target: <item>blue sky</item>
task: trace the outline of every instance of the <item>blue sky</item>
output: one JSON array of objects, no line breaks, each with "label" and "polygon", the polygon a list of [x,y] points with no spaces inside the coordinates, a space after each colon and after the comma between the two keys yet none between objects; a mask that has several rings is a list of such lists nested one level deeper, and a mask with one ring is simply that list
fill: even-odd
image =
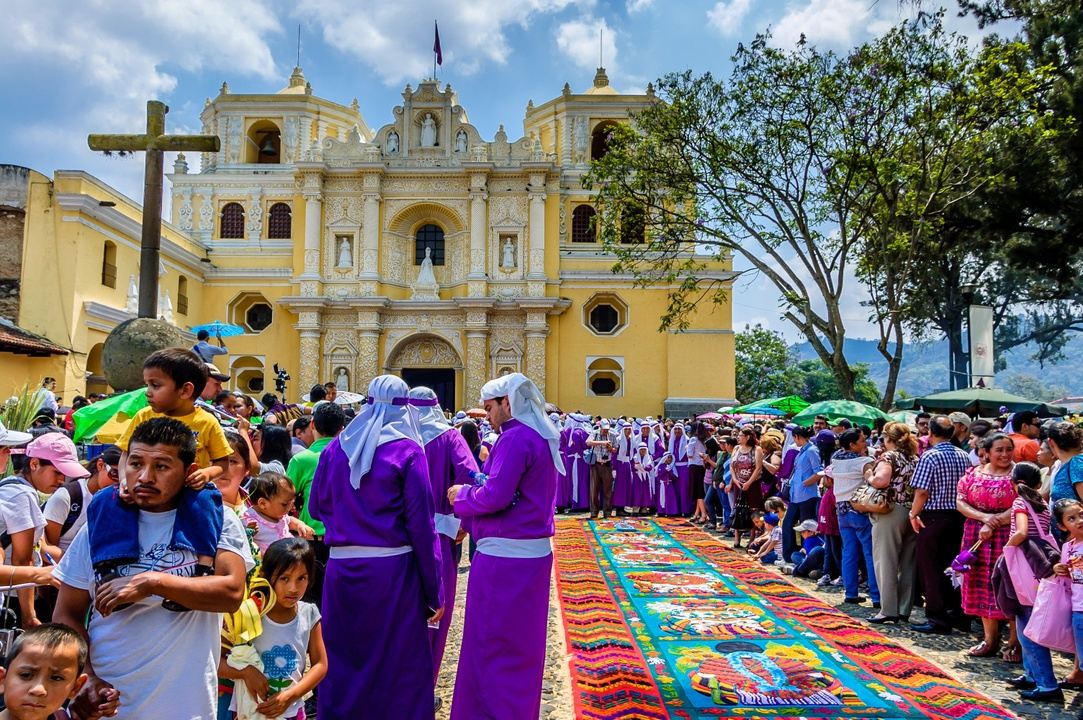
[{"label": "blue sky", "polygon": [[[439,20],[444,60],[438,76],[455,88],[474,125],[489,138],[503,122],[510,137],[520,137],[526,101],[543,102],[558,95],[566,81],[577,91],[589,88],[598,60],[601,28],[604,61],[613,86],[622,91],[641,91],[648,82],[671,70],[726,72],[734,47],[770,26],[777,45],[792,45],[802,33],[818,45],[843,50],[900,20],[911,4],[887,0],[403,0],[185,0],[9,0],[3,4],[9,29],[0,50],[7,100],[0,109],[0,162],[24,165],[48,174],[58,169],[85,169],[132,197],[141,197],[142,159],[111,159],[89,152],[85,136],[92,132],[139,132],[143,126],[146,99],[159,98],[171,106],[166,126],[176,132],[198,132],[203,98],[215,96],[223,80],[236,92],[274,92],[284,87],[296,59],[297,27],[301,26],[302,66],[317,95],[346,104],[357,96],[366,121],[374,128],[387,123],[405,85],[432,74],[433,20]],[[759,321],[781,330],[771,290],[760,281],[735,292],[735,326]],[[970,21],[952,19],[949,23],[967,33],[975,32]],[[856,328],[864,313],[854,303],[852,325]]]}]

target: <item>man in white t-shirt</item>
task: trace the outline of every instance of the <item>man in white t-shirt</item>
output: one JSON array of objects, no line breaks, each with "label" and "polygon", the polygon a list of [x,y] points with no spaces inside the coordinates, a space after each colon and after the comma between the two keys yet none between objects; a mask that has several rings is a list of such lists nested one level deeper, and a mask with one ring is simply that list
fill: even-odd
[{"label": "man in white t-shirt", "polygon": [[[131,435],[125,469],[133,502],[139,509],[138,531],[139,559],[116,569],[117,578],[96,580],[90,547],[95,515],[92,507],[87,524],[72,542],[55,573],[62,583],[53,620],[83,630],[89,642],[88,681],[75,700],[75,710],[83,716],[118,708],[117,719],[191,720],[215,717],[222,612],[235,612],[244,597],[246,571],[254,566],[243,526],[234,513],[226,511],[212,576],[195,576],[197,555],[175,543],[174,529],[177,501],[188,475],[195,470],[195,439],[188,427],[174,419],[162,417],[143,422]],[[118,502],[115,487],[96,494],[93,502]],[[175,612],[162,604],[165,600],[192,610]],[[89,609],[89,624],[83,625]]]}]

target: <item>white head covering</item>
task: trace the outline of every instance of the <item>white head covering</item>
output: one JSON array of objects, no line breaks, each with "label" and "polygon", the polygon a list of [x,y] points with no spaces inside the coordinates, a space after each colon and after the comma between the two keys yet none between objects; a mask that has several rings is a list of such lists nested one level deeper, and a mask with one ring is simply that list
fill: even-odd
[{"label": "white head covering", "polygon": [[417,411],[410,403],[408,386],[401,378],[390,375],[383,375],[375,378],[369,383],[366,403],[354,419],[339,436],[340,446],[349,458],[350,482],[354,489],[359,488],[361,479],[371,470],[373,457],[377,447],[390,441],[407,438],[422,446],[421,434],[418,425]]},{"label": "white head covering", "polygon": [[[638,431],[636,431],[632,423],[624,422],[619,429],[617,448],[617,457],[618,461],[627,462],[632,462],[638,446],[641,442],[641,437]],[[632,427],[633,432],[630,437],[626,437],[624,430]]]},{"label": "white head covering", "polygon": [[453,429],[442,412],[436,393],[428,387],[419,386],[410,389],[408,396],[413,401],[417,401],[419,426],[423,444],[426,445],[437,437],[449,430]]},{"label": "white head covering", "polygon": [[545,411],[545,401],[536,385],[524,375],[520,373],[512,373],[487,382],[481,389],[481,401],[491,400],[501,397],[508,397],[512,417],[535,430],[548,442],[555,467],[560,474],[566,474],[559,452],[559,431],[547,417]]},{"label": "white head covering", "polygon": [[680,423],[674,425],[674,431],[678,426],[683,431],[679,437],[675,432],[671,433],[667,449],[667,453],[673,456],[675,463],[685,459],[686,455],[687,429]]},{"label": "white head covering", "polygon": [[590,434],[594,428],[593,422],[591,417],[587,415],[572,412],[567,415],[566,427],[583,430]]}]

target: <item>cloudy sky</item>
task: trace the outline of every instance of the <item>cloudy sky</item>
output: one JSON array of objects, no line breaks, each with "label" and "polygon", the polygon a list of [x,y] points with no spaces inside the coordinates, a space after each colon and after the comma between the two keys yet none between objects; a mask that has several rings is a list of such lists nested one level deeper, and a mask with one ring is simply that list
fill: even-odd
[{"label": "cloudy sky", "polygon": [[[559,95],[565,81],[578,91],[589,87],[601,53],[612,84],[620,91],[641,91],[648,82],[673,69],[725,73],[734,47],[770,26],[776,45],[791,45],[803,34],[820,46],[844,49],[896,23],[910,3],[887,0],[419,0],[392,2],[381,0],[115,0],[9,0],[3,4],[9,29],[0,48],[7,100],[0,108],[0,162],[27,166],[50,175],[56,169],[85,169],[134,198],[141,195],[142,159],[110,159],[89,152],[85,136],[92,132],[137,132],[143,128],[146,99],[159,98],[171,107],[166,126],[176,132],[197,132],[202,104],[227,80],[233,92],[273,92],[283,88],[296,61],[298,25],[301,33],[301,64],[317,95],[346,104],[355,96],[370,127],[388,122],[404,86],[432,74],[433,20],[439,21],[444,60],[438,76],[455,88],[474,125],[488,138],[504,123],[511,137],[519,137],[526,102],[540,103]],[[790,332],[778,318],[773,291],[762,282],[751,281],[736,288],[734,326],[756,321]],[[864,313],[854,302],[848,324],[861,336]],[[951,22],[969,33],[967,21]]]}]

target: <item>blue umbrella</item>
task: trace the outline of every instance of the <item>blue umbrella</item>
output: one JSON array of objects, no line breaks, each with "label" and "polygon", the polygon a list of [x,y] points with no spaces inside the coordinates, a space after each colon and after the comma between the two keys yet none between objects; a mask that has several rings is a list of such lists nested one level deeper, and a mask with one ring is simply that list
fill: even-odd
[{"label": "blue umbrella", "polygon": [[769,406],[764,406],[762,407],[747,407],[740,410],[742,414],[760,415],[781,416],[786,415],[785,411]]},{"label": "blue umbrella", "polygon": [[245,330],[242,326],[221,322],[217,320],[211,323],[191,327],[192,332],[198,333],[200,331],[205,330],[212,336],[223,337],[227,337],[245,334]]}]

